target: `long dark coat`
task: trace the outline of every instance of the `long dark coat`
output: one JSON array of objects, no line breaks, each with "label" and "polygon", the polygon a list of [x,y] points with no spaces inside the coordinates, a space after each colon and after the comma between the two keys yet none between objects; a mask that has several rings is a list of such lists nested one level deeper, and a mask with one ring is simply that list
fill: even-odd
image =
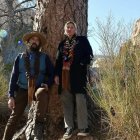
[{"label": "long dark coat", "polygon": [[[86,93],[86,89],[87,77],[86,79],[87,71],[87,65],[91,63],[90,62],[93,57],[92,49],[88,40],[85,36],[77,36],[76,39],[76,46],[74,48],[74,56],[73,61],[70,67],[70,82],[71,92],[75,94],[76,93],[82,93],[82,94]],[[59,92],[58,90],[59,94],[60,94],[62,90],[62,76],[63,58],[63,51],[65,40],[64,40],[59,44],[58,48],[56,61],[55,66],[55,74],[57,77],[58,75],[60,79]]]}]

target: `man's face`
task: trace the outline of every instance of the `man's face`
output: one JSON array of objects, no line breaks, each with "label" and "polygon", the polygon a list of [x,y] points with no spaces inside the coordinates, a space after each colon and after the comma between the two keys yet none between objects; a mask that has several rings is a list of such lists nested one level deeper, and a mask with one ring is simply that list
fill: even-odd
[{"label": "man's face", "polygon": [[38,37],[34,36],[29,39],[30,49],[32,51],[39,51],[40,47],[40,39]]}]

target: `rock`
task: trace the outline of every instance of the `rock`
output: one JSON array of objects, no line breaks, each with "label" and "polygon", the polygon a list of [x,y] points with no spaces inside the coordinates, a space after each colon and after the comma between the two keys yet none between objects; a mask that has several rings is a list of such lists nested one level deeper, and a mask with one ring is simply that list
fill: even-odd
[{"label": "rock", "polygon": [[131,38],[133,45],[139,45],[140,47],[140,19],[138,19],[135,24],[133,28],[133,32],[132,33]]}]

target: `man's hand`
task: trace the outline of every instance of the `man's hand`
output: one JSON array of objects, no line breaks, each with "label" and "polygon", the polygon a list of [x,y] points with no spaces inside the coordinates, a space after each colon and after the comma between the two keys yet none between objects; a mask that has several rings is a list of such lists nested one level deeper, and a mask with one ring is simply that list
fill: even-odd
[{"label": "man's hand", "polygon": [[56,85],[59,85],[59,77],[57,76],[55,76],[54,81]]},{"label": "man's hand", "polygon": [[46,89],[48,92],[48,85],[43,83],[42,82],[41,87],[42,87]]},{"label": "man's hand", "polygon": [[15,107],[15,99],[12,97],[10,97],[8,101],[8,106],[12,111]]}]

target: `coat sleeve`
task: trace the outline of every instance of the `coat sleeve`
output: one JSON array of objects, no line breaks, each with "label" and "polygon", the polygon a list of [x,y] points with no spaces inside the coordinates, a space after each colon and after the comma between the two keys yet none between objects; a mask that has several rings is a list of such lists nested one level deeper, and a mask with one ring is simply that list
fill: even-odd
[{"label": "coat sleeve", "polygon": [[83,58],[81,63],[89,65],[87,64],[91,64],[90,63],[93,59],[94,55],[93,57],[93,53],[92,48],[87,38],[85,37],[83,37],[83,45],[84,43],[83,48],[84,54],[84,58]]},{"label": "coat sleeve", "polygon": [[55,76],[60,76],[61,75],[62,65],[63,62],[61,61],[63,61],[62,56],[63,55],[62,52],[62,43],[60,43],[58,47],[56,56],[55,69]]},{"label": "coat sleeve", "polygon": [[9,89],[8,94],[9,97],[14,97],[14,93],[16,90],[18,86],[17,85],[18,78],[19,74],[19,55],[18,55],[15,60],[11,74],[9,85]]}]

